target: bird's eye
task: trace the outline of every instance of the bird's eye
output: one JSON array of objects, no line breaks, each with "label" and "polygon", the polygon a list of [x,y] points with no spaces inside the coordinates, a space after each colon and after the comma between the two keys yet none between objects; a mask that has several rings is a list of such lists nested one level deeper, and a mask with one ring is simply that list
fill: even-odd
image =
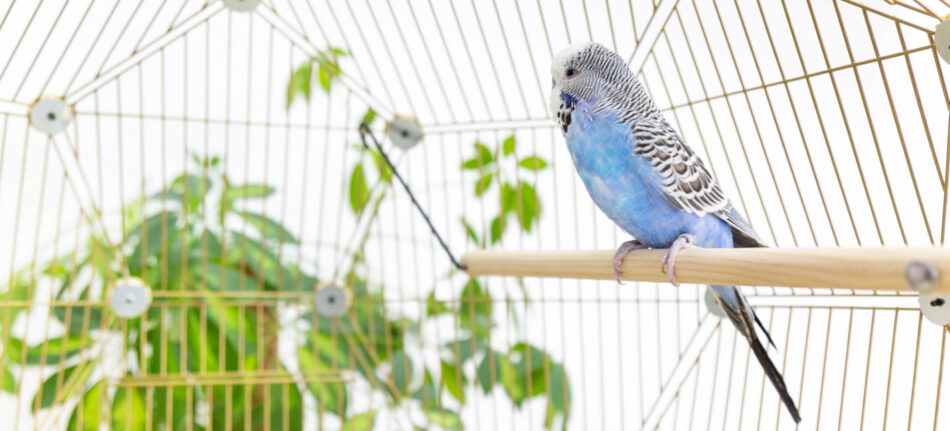
[{"label": "bird's eye", "polygon": [[574,68],[570,68],[566,70],[566,76],[568,77],[572,77],[576,74],[576,70]]}]

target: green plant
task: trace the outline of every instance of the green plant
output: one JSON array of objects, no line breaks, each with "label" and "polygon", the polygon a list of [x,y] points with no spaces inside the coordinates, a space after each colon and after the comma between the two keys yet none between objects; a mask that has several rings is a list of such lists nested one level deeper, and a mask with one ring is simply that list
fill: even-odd
[{"label": "green plant", "polygon": [[[278,316],[289,306],[241,300],[241,291],[284,292],[312,289],[318,280],[280,256],[285,247],[296,247],[298,241],[277,219],[247,209],[246,202],[271,196],[276,189],[264,184],[234,184],[220,167],[218,157],[203,160],[193,156],[195,173],[184,173],[146,199],[132,203],[123,210],[126,228],[119,243],[113,244],[100,235],[92,235],[80,249],[57,258],[36,269],[30,267],[18,273],[8,293],[12,297],[31,299],[39,282],[50,282],[55,305],[50,307],[50,324],[45,331],[62,326],[62,335],[52,335],[37,345],[27,345],[28,328],[21,333],[10,332],[11,324],[26,309],[14,309],[5,318],[2,332],[5,375],[13,364],[39,370],[47,376],[30,404],[35,412],[78,397],[82,400],[69,415],[69,429],[91,428],[107,419],[100,406],[111,406],[108,416],[116,429],[142,429],[138,426],[150,421],[152,429],[183,429],[189,418],[198,429],[223,429],[226,423],[258,429],[267,422],[272,428],[299,428],[302,412],[301,392],[296,384],[214,384],[209,377],[265,374],[291,377],[291,372],[277,356]],[[112,282],[124,276],[138,276],[150,286],[156,297],[147,312],[138,318],[120,321],[102,303]],[[125,373],[117,376],[103,354],[111,340],[121,342],[120,362]],[[149,384],[149,378],[168,376],[191,376],[209,384]],[[116,381],[130,382],[113,392],[107,389]],[[211,406],[210,411],[198,414],[203,405]],[[200,302],[187,299],[199,292]],[[149,415],[141,416],[144,407],[149,407]]]},{"label": "green plant", "polygon": [[[437,300],[433,291],[427,297],[424,323],[391,314],[382,295],[383,285],[369,285],[359,269],[371,264],[364,252],[370,229],[357,241],[342,279],[355,300],[347,315],[333,319],[313,313],[309,298],[319,280],[288,257],[299,251],[299,239],[279,221],[265,213],[250,210],[248,203],[275,195],[275,188],[267,184],[237,184],[226,175],[218,157],[192,157],[190,168],[147,198],[125,205],[120,242],[93,232],[77,249],[43,264],[18,271],[0,296],[10,304],[27,303],[36,298],[38,284],[50,285],[48,338],[36,345],[26,340],[30,327],[13,332],[13,323],[36,311],[17,305],[0,310],[1,391],[19,393],[19,376],[32,369],[44,377],[30,404],[35,412],[78,399],[68,416],[68,429],[97,429],[101,422],[118,429],[301,429],[307,393],[318,403],[318,417],[337,416],[345,430],[372,430],[379,408],[354,409],[352,380],[370,385],[373,399],[385,398],[387,410],[421,412],[400,416],[414,427],[433,426],[450,430],[463,428],[458,411],[471,401],[465,390],[474,386],[487,393],[499,387],[517,407],[536,397],[547,397],[546,427],[552,427],[558,414],[565,425],[570,407],[570,391],[564,366],[540,348],[523,342],[504,349],[490,343],[505,312],[518,317],[511,300],[497,301],[477,279],[450,272],[449,280],[460,280],[456,300]],[[486,200],[494,186],[501,204],[490,235],[480,235],[465,221],[471,239],[482,245],[499,242],[512,215],[523,232],[530,232],[541,215],[537,194],[530,182],[512,177],[503,160],[514,160],[519,170],[544,170],[545,161],[533,155],[517,160],[513,136],[493,151],[476,142],[477,157],[462,167],[480,174],[474,196]],[[348,205],[351,212],[374,223],[392,184],[392,173],[377,151],[358,146],[361,156],[348,175]],[[110,285],[123,276],[140,277],[157,294],[144,316],[119,321],[104,304]],[[332,48],[296,71],[288,87],[288,105],[297,94],[309,99],[313,63],[325,91],[339,72],[336,60],[343,52]],[[438,347],[440,360],[433,368],[408,344],[423,335],[421,324],[438,324],[439,317],[450,317],[458,330]],[[296,328],[297,346],[294,365],[278,355],[278,334],[286,328]],[[372,124],[376,114],[370,109],[361,120]]]},{"label": "green plant", "polygon": [[[491,337],[502,338],[504,334],[494,334],[498,326],[497,320],[508,312],[517,320],[517,308],[509,298],[504,301],[505,310],[500,312],[494,308],[496,302],[491,293],[475,278],[466,277],[457,294],[458,301],[439,301],[431,291],[427,298],[426,316],[430,318],[446,315],[452,317],[458,330],[453,338],[445,341],[441,347],[440,369],[424,370],[424,386],[413,394],[429,414],[430,424],[455,424],[458,420],[456,413],[441,408],[441,397],[445,391],[462,408],[470,398],[466,396],[465,388],[473,383],[486,394],[499,386],[517,407],[533,397],[547,397],[547,407],[544,425],[550,428],[559,414],[566,425],[570,404],[570,391],[564,366],[540,348],[526,343],[519,343],[507,349],[500,349],[490,344]],[[490,236],[480,236],[468,221],[462,220],[470,239],[484,247],[487,237],[491,244],[499,242],[511,215],[515,217],[521,230],[528,233],[540,218],[541,206],[534,186],[528,181],[512,174],[512,168],[527,172],[542,170],[547,166],[546,161],[534,154],[517,159],[515,136],[509,136],[493,151],[482,143],[474,143],[475,155],[463,163],[462,169],[478,173],[474,194],[477,199],[486,199],[495,189],[500,202],[499,214],[493,218]],[[354,214],[370,217],[370,224],[376,221],[378,208],[392,182],[392,174],[377,150],[356,146],[365,155],[351,167],[349,178],[350,208]],[[368,237],[364,237],[355,253],[354,261],[363,262],[362,248]],[[376,181],[369,181],[366,167],[371,160]],[[375,115],[371,110],[363,117],[371,122]],[[381,189],[373,201],[369,190]],[[429,392],[428,402],[422,400]]]},{"label": "green plant", "polygon": [[516,141],[514,135],[506,137],[501,145],[492,150],[479,141],[474,143],[474,155],[462,163],[462,170],[473,171],[478,174],[474,189],[475,197],[482,198],[494,187],[498,191],[499,213],[491,219],[487,235],[479,235],[473,224],[463,218],[462,222],[470,239],[482,247],[499,242],[509,226],[510,216],[514,216],[522,231],[530,233],[541,215],[541,204],[534,185],[517,175],[512,179],[510,173],[505,170],[513,168],[531,172],[543,170],[547,167],[547,162],[536,154],[531,154],[519,159],[516,154]]}]

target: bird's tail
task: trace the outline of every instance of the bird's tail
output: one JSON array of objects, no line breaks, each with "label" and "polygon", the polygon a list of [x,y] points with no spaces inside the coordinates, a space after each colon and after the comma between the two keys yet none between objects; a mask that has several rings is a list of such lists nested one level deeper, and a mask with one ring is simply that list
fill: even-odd
[{"label": "bird's tail", "polygon": [[801,418],[797,408],[786,387],[783,377],[772,362],[765,349],[754,331],[753,331],[749,341],[750,346],[758,361],[763,368],[765,373],[775,388],[786,407],[796,423],[800,422]]},{"label": "bird's tail", "polygon": [[718,294],[718,298],[720,305],[740,333],[746,337],[752,350],[760,364],[796,423],[799,423],[801,419],[797,408],[786,387],[783,377],[770,358],[753,325],[758,324],[771,344],[771,337],[765,329],[746,300],[734,286],[711,286]]}]

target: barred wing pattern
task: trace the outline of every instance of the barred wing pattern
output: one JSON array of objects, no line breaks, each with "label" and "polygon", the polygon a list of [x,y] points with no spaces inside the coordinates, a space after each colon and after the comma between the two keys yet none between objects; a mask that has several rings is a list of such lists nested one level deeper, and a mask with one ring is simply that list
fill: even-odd
[{"label": "barred wing pattern", "polygon": [[631,127],[635,140],[634,154],[648,158],[661,179],[667,200],[675,206],[685,211],[699,215],[713,214],[726,222],[732,230],[735,247],[763,247],[767,246],[730,202],[696,153],[682,141],[678,134],[658,112],[656,115],[635,122]]}]

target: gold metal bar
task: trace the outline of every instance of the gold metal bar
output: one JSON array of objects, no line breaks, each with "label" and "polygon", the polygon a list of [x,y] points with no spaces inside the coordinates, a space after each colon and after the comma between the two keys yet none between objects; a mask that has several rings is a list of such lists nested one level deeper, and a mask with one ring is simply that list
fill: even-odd
[{"label": "gold metal bar", "polygon": [[[937,248],[778,248],[740,249],[707,249],[695,247],[682,251],[677,257],[676,280],[682,283],[819,288],[830,288],[880,290],[912,290],[906,279],[907,265],[918,260],[929,263],[940,273],[950,273],[950,249]],[[609,250],[513,252],[483,250],[467,253],[462,259],[469,275],[490,275],[524,277],[545,277],[613,280],[612,259],[614,252]],[[651,249],[634,251],[627,255],[622,268],[622,279],[627,281],[666,282],[668,277],[660,269],[660,262],[666,250]],[[950,294],[950,277],[938,277],[933,292]]]}]

